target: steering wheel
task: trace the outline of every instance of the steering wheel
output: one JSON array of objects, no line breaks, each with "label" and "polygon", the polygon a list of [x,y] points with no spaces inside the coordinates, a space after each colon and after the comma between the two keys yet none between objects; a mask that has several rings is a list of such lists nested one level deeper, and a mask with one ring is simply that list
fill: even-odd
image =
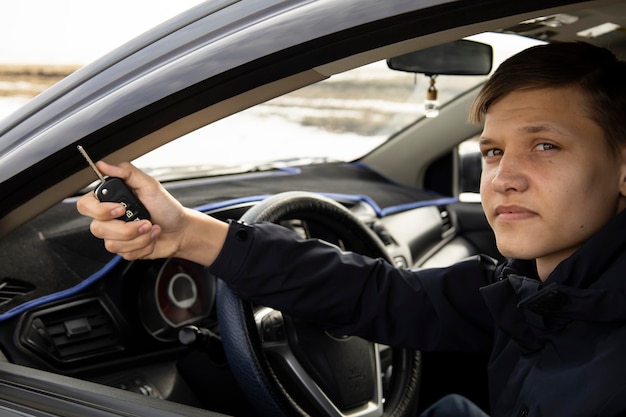
[{"label": "steering wheel", "polygon": [[[397,417],[414,415],[419,384],[421,355],[419,351],[392,348],[369,342],[357,337],[336,338],[317,327],[267,307],[255,306],[238,298],[222,280],[218,280],[216,305],[222,340],[226,355],[235,377],[255,410],[265,417],[299,417],[311,415],[329,417],[369,417],[380,416]],[[308,230],[324,230],[341,239],[346,249],[391,261],[380,239],[362,222],[346,208],[333,200],[308,192],[286,192],[268,198],[249,209],[240,219],[247,223],[266,221],[277,223],[295,219],[305,223]]]}]

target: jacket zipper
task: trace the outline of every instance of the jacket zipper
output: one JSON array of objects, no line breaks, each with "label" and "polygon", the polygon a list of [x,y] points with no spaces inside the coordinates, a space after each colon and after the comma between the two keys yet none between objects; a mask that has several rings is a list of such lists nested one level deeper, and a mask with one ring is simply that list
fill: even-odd
[{"label": "jacket zipper", "polygon": [[529,415],[529,409],[527,405],[523,403],[517,415],[517,417],[528,417]]}]

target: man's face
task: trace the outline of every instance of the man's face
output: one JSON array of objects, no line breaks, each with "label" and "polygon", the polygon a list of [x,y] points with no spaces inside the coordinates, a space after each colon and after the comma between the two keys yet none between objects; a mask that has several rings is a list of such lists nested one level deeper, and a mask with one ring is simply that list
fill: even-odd
[{"label": "man's face", "polygon": [[481,197],[486,216],[495,233],[498,248],[504,256],[522,259],[537,259],[538,274],[543,279],[564,259],[573,253],[586,240],[625,206],[620,193],[625,193],[626,159],[623,155],[613,155],[599,126],[587,116],[584,106],[584,96],[576,88],[562,88],[522,91],[509,93],[490,107],[486,115],[480,146],[484,161],[481,183]]}]

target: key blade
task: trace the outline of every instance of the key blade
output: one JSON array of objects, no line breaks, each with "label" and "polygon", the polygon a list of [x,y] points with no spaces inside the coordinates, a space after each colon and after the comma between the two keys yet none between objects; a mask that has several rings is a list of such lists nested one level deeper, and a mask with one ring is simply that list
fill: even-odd
[{"label": "key blade", "polygon": [[78,145],[77,148],[78,150],[83,156],[93,170],[97,175],[99,177],[100,181],[104,182],[106,180],[105,179],[103,175],[98,169],[95,164],[87,153],[81,145]]}]

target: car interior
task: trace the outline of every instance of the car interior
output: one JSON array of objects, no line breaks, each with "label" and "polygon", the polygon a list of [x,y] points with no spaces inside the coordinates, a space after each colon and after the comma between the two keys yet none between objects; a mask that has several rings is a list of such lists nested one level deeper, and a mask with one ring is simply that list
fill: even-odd
[{"label": "car interior", "polygon": [[[343,160],[314,158],[294,160],[285,155],[272,165],[233,169],[220,167],[146,171],[158,177],[166,189],[184,205],[223,220],[268,221],[279,223],[303,236],[317,238],[369,256],[380,257],[401,268],[442,267],[480,253],[502,260],[481,207],[478,192],[481,157],[472,145],[482,128],[466,121],[469,107],[498,58],[482,45],[473,35],[484,32],[527,38],[535,43],[583,40],[610,48],[619,57],[626,57],[626,3],[620,0],[535,6],[509,15],[498,9],[492,18],[437,26],[429,16],[422,21],[434,27],[433,34],[414,33],[389,41],[384,28],[374,27],[381,40],[364,44],[356,34],[344,56],[331,49],[328,60],[311,66],[325,50],[315,42],[298,69],[290,59],[258,69],[233,80],[209,79],[195,99],[177,96],[88,133],[77,132],[72,144],[25,170],[25,177],[5,178],[2,192],[7,194],[0,224],[0,393],[0,409],[14,410],[15,415],[269,416],[290,415],[337,416],[414,415],[448,393],[465,395],[488,412],[487,354],[419,351],[358,341],[341,345],[315,326],[266,307],[243,302],[203,266],[180,259],[126,261],[106,251],[102,242],[90,233],[90,220],[77,213],[76,200],[99,185],[95,173],[75,148],[81,143],[94,160],[147,162],[151,151],[173,155],[167,146],[200,127],[220,123],[241,113],[295,106],[298,100],[315,99],[334,80],[375,62],[384,66],[380,73],[406,76],[404,88],[421,107],[429,89],[424,80],[436,80],[442,103],[436,117],[417,116],[364,153]],[[371,376],[367,394],[346,400],[341,381],[320,362],[327,359],[335,368],[363,366]],[[60,92],[99,81],[93,77],[68,79],[59,89],[46,92],[39,102],[14,117],[23,123],[46,112],[44,104],[59,101]],[[211,145],[232,153],[255,153],[255,144],[233,145],[225,135]],[[470,79],[457,93],[445,80],[449,75]],[[74,117],[90,106],[102,99],[95,95],[77,99],[83,107]],[[264,71],[274,71],[261,86],[247,81]],[[209,151],[184,145],[191,159]],[[368,99],[367,78],[356,86]],[[309,115],[311,125],[330,121]],[[353,361],[354,356],[371,356],[371,362]],[[120,84],[137,82],[129,74]],[[353,130],[368,128],[355,122]],[[339,51],[342,41],[333,38]],[[56,112],[48,123],[55,125]]]}]

